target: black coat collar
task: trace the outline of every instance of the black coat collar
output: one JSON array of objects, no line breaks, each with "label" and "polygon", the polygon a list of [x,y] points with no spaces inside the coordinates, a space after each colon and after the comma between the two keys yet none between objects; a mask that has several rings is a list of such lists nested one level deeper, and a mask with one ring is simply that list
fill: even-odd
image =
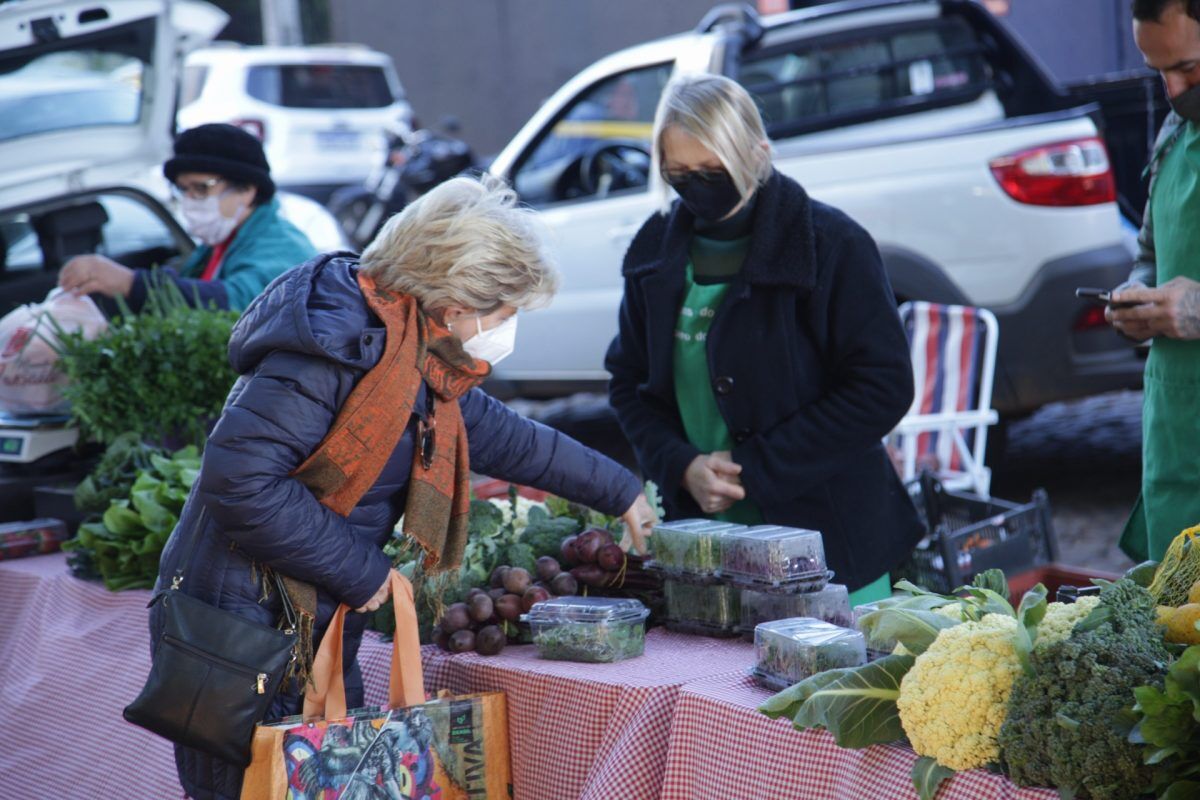
[{"label": "black coat collar", "polygon": [[[775,171],[766,184],[759,190],[753,219],[750,246],[742,271],[742,277],[750,286],[776,286],[810,290],[816,285],[816,251],[811,202],[801,185]],[[667,215],[655,214],[642,228],[634,239],[625,258],[622,274],[630,276],[651,272],[683,273],[693,232],[694,216],[677,200]]]}]

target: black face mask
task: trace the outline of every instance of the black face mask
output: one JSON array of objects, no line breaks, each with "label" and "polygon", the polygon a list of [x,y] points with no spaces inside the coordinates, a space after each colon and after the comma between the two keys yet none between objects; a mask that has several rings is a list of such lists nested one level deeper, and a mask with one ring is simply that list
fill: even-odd
[{"label": "black face mask", "polygon": [[1186,121],[1196,124],[1200,124],[1200,84],[1190,88],[1174,98],[1169,98],[1169,102],[1173,110]]},{"label": "black face mask", "polygon": [[698,218],[713,222],[721,220],[728,216],[742,200],[741,195],[729,174],[723,170],[714,171],[690,171],[665,176],[667,181],[679,195],[684,205]]}]

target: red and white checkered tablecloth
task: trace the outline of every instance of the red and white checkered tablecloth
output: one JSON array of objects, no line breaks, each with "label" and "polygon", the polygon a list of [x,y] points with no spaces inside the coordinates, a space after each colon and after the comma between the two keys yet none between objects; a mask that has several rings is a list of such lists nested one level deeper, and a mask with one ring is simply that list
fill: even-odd
[{"label": "red and white checkered tablecloth", "polygon": [[172,747],[168,742],[123,720],[121,710],[139,693],[149,670],[149,636],[146,605],[151,594],[146,591],[111,593],[101,585],[72,578],[62,553],[0,562],[0,743],[0,795],[17,800],[48,800],[52,798],[111,798],[115,800],[176,800],[184,796],[177,780]]},{"label": "red and white checkered tablecloth", "polygon": [[[508,700],[515,800],[650,800],[659,796],[672,717],[681,687],[692,680],[745,667],[752,661],[752,647],[743,643],[685,636],[656,629],[649,632],[644,656],[607,665],[540,660],[533,646],[511,646],[498,656],[482,657],[474,654],[450,655],[427,646],[423,651],[427,692],[445,689],[457,694],[487,691],[505,691]],[[367,703],[382,702],[390,653],[377,641],[364,641],[359,660],[368,690]]]},{"label": "red and white checkered tablecloth", "polygon": [[[917,756],[906,746],[879,746],[860,751],[839,748],[825,731],[796,731],[788,720],[770,720],[755,710],[772,692],[758,687],[743,671],[693,681],[682,688],[675,710],[661,794],[662,800],[695,800],[699,798],[770,798],[774,800],[917,800],[910,775]],[[1057,800],[1058,792],[1044,789],[1020,789],[1003,777],[978,770],[958,775],[940,789],[937,800]]]}]

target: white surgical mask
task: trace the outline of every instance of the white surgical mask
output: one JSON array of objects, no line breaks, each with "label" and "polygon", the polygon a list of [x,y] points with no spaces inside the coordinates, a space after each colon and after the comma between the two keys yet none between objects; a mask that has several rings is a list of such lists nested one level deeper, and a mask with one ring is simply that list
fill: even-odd
[{"label": "white surgical mask", "polygon": [[477,334],[462,344],[465,352],[474,359],[486,361],[494,366],[514,351],[517,328],[517,315],[513,315],[494,328],[487,330],[483,330],[480,316],[476,314]]},{"label": "white surgical mask", "polygon": [[180,199],[181,209],[189,233],[208,245],[215,246],[226,240],[239,224],[243,204],[236,209],[232,217],[226,217],[221,213],[220,206],[221,195],[212,195],[201,200],[185,196]]}]

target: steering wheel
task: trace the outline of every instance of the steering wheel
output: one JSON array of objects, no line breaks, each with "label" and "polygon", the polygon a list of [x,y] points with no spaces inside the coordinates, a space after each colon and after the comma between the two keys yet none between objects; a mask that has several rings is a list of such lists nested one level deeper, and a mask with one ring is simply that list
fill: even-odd
[{"label": "steering wheel", "polygon": [[642,142],[635,141],[603,142],[594,145],[579,161],[579,173],[578,182],[583,195],[603,197],[614,191],[644,186],[648,183],[652,157]]}]

